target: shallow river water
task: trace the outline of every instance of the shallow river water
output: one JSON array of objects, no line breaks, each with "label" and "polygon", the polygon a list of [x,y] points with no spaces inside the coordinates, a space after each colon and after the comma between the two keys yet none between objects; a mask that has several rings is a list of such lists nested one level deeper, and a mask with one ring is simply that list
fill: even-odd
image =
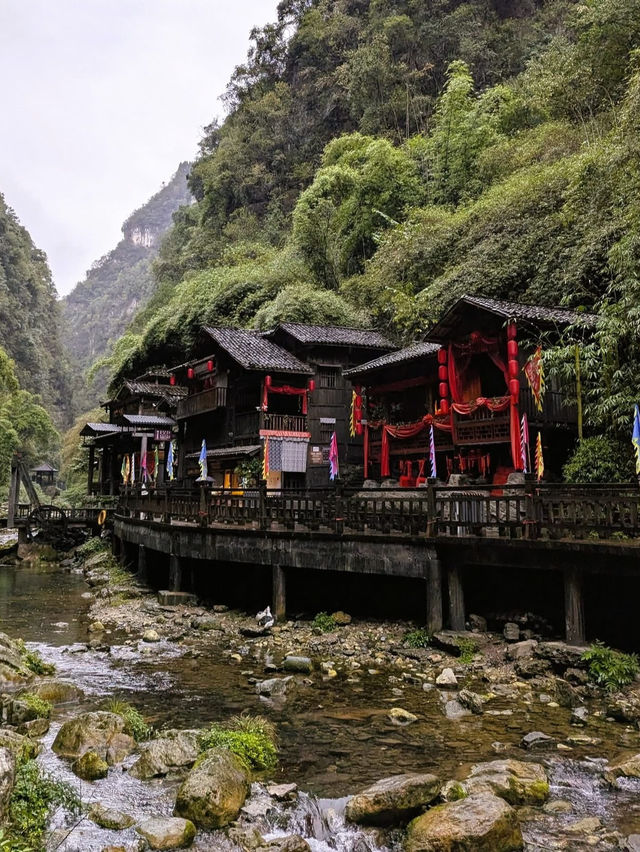
[{"label": "shallow river water", "polygon": [[[271,833],[302,833],[316,852],[360,852],[401,849],[401,835],[383,835],[347,826],[342,818],[346,797],[381,777],[408,771],[430,771],[443,779],[464,778],[472,764],[497,758],[491,744],[498,741],[508,746],[504,755],[524,759],[518,741],[529,731],[540,730],[563,742],[580,731],[569,726],[569,710],[542,703],[536,695],[530,705],[497,697],[483,715],[450,720],[443,715],[444,693],[402,680],[395,671],[354,670],[352,675],[326,679],[317,674],[301,680],[295,691],[280,705],[262,700],[249,680],[250,676],[264,677],[264,659],[252,655],[250,643],[242,663],[233,663],[223,656],[185,658],[185,648],[176,644],[130,645],[116,632],[106,637],[111,651],[87,651],[87,588],[81,576],[50,567],[31,568],[0,565],[0,629],[14,637],[21,637],[57,667],[58,676],[70,679],[87,693],[83,704],[61,708],[55,714],[40,760],[49,772],[74,784],[85,801],[100,801],[139,816],[171,812],[176,790],[175,782],[140,782],[116,767],[103,782],[82,783],[49,748],[64,718],[101,705],[110,696],[131,701],[155,727],[200,727],[245,710],[266,715],[277,725],[281,762],[272,780],[297,783],[303,792],[296,806],[282,807],[267,816]],[[592,716],[586,734],[599,741],[594,745],[575,747],[544,758],[552,784],[552,797],[570,801],[574,812],[564,816],[536,813],[523,822],[527,850],[616,848],[605,839],[596,847],[570,832],[571,824],[586,816],[598,816],[605,827],[627,834],[640,833],[640,796],[638,782],[628,782],[623,791],[611,791],[601,778],[603,762],[640,751],[640,732]],[[110,843],[118,845],[134,843],[134,831],[108,833],[84,818],[58,847],[63,852],[97,852]],[[389,724],[386,713],[394,704],[417,714],[419,721],[402,729]],[[235,850],[222,834],[199,834],[192,849]],[[260,803],[260,791],[256,787],[251,800]]]}]

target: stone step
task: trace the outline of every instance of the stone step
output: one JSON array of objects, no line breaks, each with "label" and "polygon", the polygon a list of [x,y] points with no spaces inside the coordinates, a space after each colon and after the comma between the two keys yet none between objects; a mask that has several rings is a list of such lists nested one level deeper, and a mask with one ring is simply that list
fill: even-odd
[{"label": "stone step", "polygon": [[162,606],[195,605],[197,601],[196,596],[190,593],[184,592],[162,590],[158,592],[158,603]]}]

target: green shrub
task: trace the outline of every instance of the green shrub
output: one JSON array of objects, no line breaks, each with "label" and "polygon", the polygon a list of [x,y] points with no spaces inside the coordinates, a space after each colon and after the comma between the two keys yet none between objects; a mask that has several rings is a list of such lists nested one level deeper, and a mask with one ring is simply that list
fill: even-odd
[{"label": "green shrub", "polygon": [[35,712],[39,718],[49,718],[52,710],[52,705],[49,701],[45,700],[34,694],[29,692],[19,695],[19,699],[27,704],[29,708]]},{"label": "green shrub", "polygon": [[597,640],[582,656],[582,660],[588,664],[588,672],[591,679],[597,684],[603,687],[610,693],[620,689],[633,681],[640,668],[637,654],[626,654],[612,649]]},{"label": "green shrub", "polygon": [[55,665],[44,662],[39,652],[27,648],[22,640],[18,639],[16,642],[22,656],[24,665],[35,674],[40,675],[51,675],[55,673]]},{"label": "green shrub", "polygon": [[634,465],[631,444],[627,445],[604,436],[597,436],[584,439],[578,444],[573,454],[563,468],[563,475],[566,482],[571,483],[615,483],[632,481],[634,477]]},{"label": "green shrub", "polygon": [[125,732],[131,736],[138,742],[149,739],[151,734],[151,730],[144,720],[143,716],[137,709],[127,702],[116,699],[112,699],[106,703],[105,708],[108,712],[114,713],[120,716],[125,722]]},{"label": "green shrub", "polygon": [[457,643],[460,650],[460,662],[464,664],[470,664],[473,660],[474,655],[478,652],[478,647],[475,641],[469,638],[458,638]]},{"label": "green shrub", "polygon": [[312,625],[313,627],[318,629],[324,633],[334,631],[338,626],[334,618],[326,612],[319,612],[313,620]]},{"label": "green shrub", "polygon": [[61,806],[71,813],[79,813],[81,804],[74,790],[67,784],[57,781],[43,772],[34,760],[29,760],[18,768],[16,775],[16,782],[10,798],[8,817],[8,836],[12,841],[15,837],[16,844],[5,847],[10,850],[23,850],[31,844],[40,850],[42,836],[46,827],[49,814],[52,808]]},{"label": "green shrub", "polygon": [[432,638],[425,628],[419,628],[407,632],[404,636],[403,641],[406,646],[413,648],[425,648],[429,646]]},{"label": "green shrub", "polygon": [[82,557],[87,557],[103,551],[108,550],[108,545],[99,537],[93,537],[90,538],[83,544],[76,548],[76,553]]},{"label": "green shrub", "polygon": [[201,736],[200,744],[203,751],[213,748],[222,748],[230,751],[237,755],[249,770],[263,771],[273,769],[277,764],[277,753],[275,731],[274,727],[265,717],[238,716],[232,718],[227,724],[213,723],[207,731]]}]

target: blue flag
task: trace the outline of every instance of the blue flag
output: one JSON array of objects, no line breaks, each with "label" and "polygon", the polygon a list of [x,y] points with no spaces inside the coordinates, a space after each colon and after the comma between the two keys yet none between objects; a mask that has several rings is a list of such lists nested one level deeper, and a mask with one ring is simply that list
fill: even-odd
[{"label": "blue flag", "polygon": [[433,424],[431,424],[430,429],[430,444],[429,448],[430,458],[430,470],[431,478],[435,479],[437,477],[436,456]]},{"label": "blue flag", "polygon": [[196,481],[207,481],[208,477],[207,458],[207,453],[206,442],[203,438],[199,460],[200,472],[201,474]]},{"label": "blue flag", "polygon": [[632,442],[635,450],[636,458],[636,473],[640,476],[640,410],[638,404],[635,404],[634,419],[632,438]]},{"label": "blue flag", "polygon": [[166,463],[166,472],[169,480],[172,481],[174,478],[174,456],[173,441],[170,441],[169,444]]}]

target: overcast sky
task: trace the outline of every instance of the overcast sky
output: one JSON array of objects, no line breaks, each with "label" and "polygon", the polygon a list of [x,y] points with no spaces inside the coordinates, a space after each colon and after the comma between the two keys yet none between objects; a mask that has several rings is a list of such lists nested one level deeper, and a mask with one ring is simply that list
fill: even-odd
[{"label": "overcast sky", "polygon": [[245,60],[251,27],[276,20],[276,0],[0,0],[0,73],[2,96],[0,103],[0,191],[48,258],[59,294],[68,292],[93,262],[117,244],[122,222],[170,178],[180,161],[194,157],[203,127],[224,111],[219,99],[235,65]]}]

